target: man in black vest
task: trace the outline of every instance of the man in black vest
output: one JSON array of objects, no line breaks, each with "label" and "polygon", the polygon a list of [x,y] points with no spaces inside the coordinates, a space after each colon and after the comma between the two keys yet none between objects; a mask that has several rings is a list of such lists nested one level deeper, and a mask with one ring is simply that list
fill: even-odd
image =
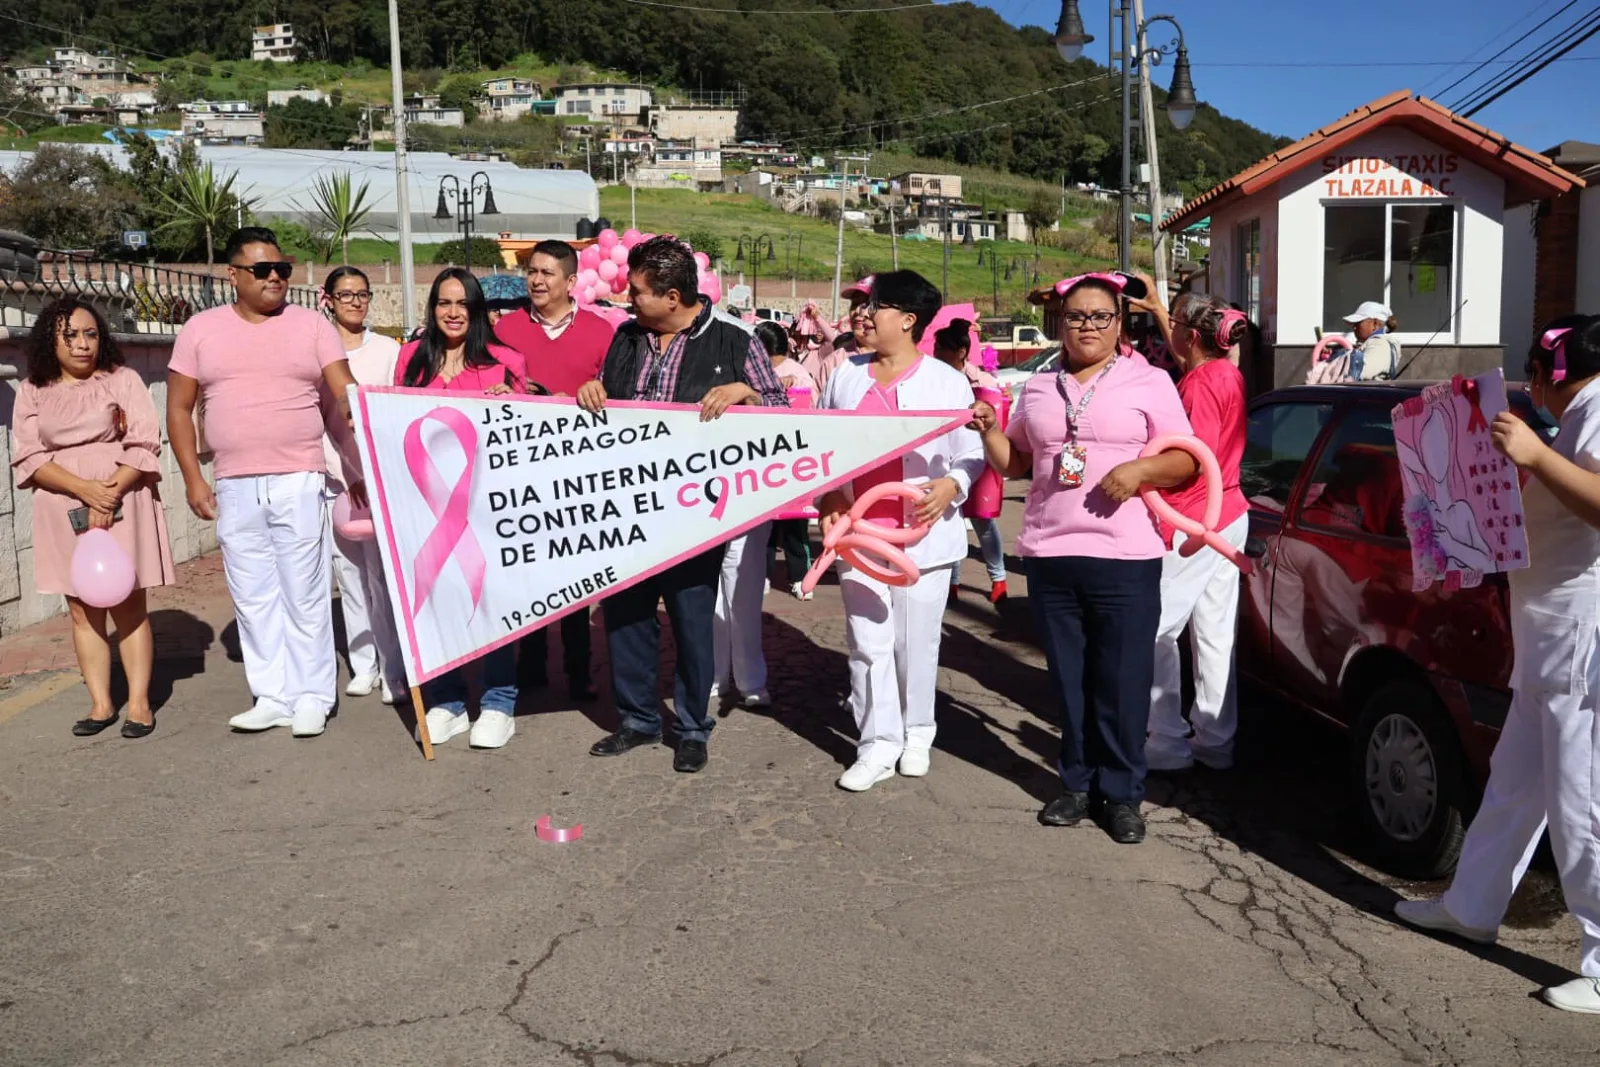
[{"label": "man in black vest", "polygon": [[[588,411],[602,410],[607,399],[698,404],[704,421],[714,420],[735,404],[786,408],[786,391],[773,372],[766,350],[747,325],[717,310],[697,292],[697,266],[690,248],[671,236],[660,236],[635,246],[628,259],[630,294],[637,319],[618,328],[597,380],[582,385],[576,399]],[[674,702],[679,735],[673,769],[690,774],[701,770],[707,761],[706,742],[713,725],[707,706],[714,673],[712,627],[723,549],[720,544],[606,599],[603,610],[610,655],[614,700],[624,719],[619,729],[590,748],[595,756],[614,756],[661,740],[663,728],[658,691],[660,631],[656,607],[665,599],[677,650]]]}]

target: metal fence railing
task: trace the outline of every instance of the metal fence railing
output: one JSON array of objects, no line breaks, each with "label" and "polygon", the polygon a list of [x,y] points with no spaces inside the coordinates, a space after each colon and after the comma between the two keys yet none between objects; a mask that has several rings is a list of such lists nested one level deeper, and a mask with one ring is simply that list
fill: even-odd
[{"label": "metal fence railing", "polygon": [[[32,256],[16,267],[0,267],[0,327],[29,329],[40,311],[53,300],[68,293],[79,295],[100,308],[115,333],[174,334],[194,313],[234,301],[234,286],[223,277],[145,264],[46,254],[35,260]],[[316,289],[290,286],[289,302],[315,309],[318,305]]]}]

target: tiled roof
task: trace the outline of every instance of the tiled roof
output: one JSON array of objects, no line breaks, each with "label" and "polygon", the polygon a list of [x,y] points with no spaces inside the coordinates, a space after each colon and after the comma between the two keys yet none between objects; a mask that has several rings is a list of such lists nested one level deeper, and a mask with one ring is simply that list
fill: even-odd
[{"label": "tiled roof", "polygon": [[1219,205],[1256,192],[1323,158],[1327,153],[1378,128],[1392,124],[1403,126],[1446,147],[1453,148],[1479,165],[1505,179],[1507,206],[1556,196],[1584,183],[1545,157],[1408,90],[1400,90],[1353,111],[1325,127],[1276,152],[1191,201],[1163,222],[1163,230],[1176,230],[1212,213]]}]

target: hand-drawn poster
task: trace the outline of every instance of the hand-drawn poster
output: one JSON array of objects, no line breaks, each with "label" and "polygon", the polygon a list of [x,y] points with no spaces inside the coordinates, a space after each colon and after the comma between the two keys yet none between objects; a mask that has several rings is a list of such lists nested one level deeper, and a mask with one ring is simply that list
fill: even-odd
[{"label": "hand-drawn poster", "polygon": [[1441,579],[1449,590],[1480,585],[1483,575],[1528,567],[1520,482],[1516,468],[1493,447],[1488,426],[1508,405],[1503,373],[1496,370],[1476,378],[1457,377],[1428,387],[1392,410],[1392,422],[1405,497],[1404,518],[1412,550],[1414,591],[1422,591]]}]

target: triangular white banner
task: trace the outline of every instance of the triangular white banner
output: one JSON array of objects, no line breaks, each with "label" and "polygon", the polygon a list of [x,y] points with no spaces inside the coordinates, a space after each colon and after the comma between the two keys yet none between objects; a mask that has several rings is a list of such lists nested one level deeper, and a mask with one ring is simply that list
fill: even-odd
[{"label": "triangular white banner", "polygon": [[738,407],[705,424],[695,406],[612,402],[599,414],[585,413],[570,399],[517,396],[466,397],[404,389],[366,387],[353,392],[356,429],[384,567],[409,679],[416,685],[719,543],[969,421],[967,411],[875,415]]}]

